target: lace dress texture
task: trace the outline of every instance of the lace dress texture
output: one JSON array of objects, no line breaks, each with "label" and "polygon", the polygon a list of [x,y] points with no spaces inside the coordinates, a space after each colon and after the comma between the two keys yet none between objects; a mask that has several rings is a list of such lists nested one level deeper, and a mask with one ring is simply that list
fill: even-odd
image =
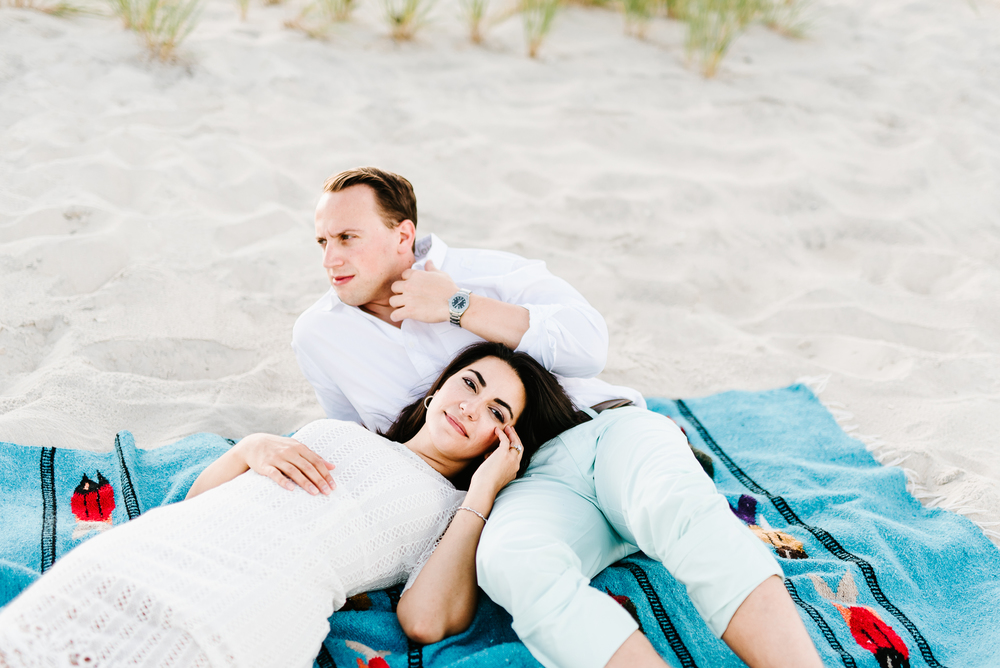
[{"label": "lace dress texture", "polygon": [[465,496],[412,451],[349,422],[319,420],[303,428],[294,436],[333,464],[336,489],[328,496],[285,490],[266,477],[250,472],[182,503],[156,508],[75,548],[0,613],[0,668],[30,666],[189,666],[236,667],[311,666],[329,629],[327,619],[350,595],[407,581],[409,587]]}]

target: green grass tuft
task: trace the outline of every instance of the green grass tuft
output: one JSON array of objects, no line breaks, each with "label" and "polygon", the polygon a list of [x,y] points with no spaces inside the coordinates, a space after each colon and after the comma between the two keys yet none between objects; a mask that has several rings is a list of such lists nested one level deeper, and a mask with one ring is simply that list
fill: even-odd
[{"label": "green grass tuft", "polygon": [[460,0],[460,5],[463,17],[468,28],[470,41],[476,44],[481,44],[483,37],[483,25],[488,10],[489,0]]},{"label": "green grass tuft", "polygon": [[532,58],[536,58],[541,45],[551,28],[560,6],[560,0],[521,0],[521,11],[528,49],[528,55]]},{"label": "green grass tuft", "polygon": [[412,39],[417,29],[425,23],[427,16],[433,5],[434,0],[382,0],[384,17],[390,28],[390,34],[394,40],[400,41]]},{"label": "green grass tuft", "polygon": [[34,0],[7,0],[7,2],[0,0],[0,7],[6,5],[13,8],[30,9],[38,11],[58,17],[63,17],[73,15],[95,13],[93,9],[85,7],[61,0],[51,4]]},{"label": "green grass tuft", "polygon": [[151,56],[162,61],[168,61],[173,59],[177,48],[196,26],[203,6],[203,0],[109,0],[113,13],[121,19],[125,27],[136,32],[148,50]]},{"label": "green grass tuft", "polygon": [[622,6],[625,18],[625,33],[631,35],[641,38],[645,37],[658,0],[622,0]]},{"label": "green grass tuft", "polygon": [[804,37],[810,27],[811,19],[805,14],[808,7],[808,0],[772,0],[764,3],[761,20],[767,27],[787,37],[798,38]]},{"label": "green grass tuft", "polygon": [[784,34],[792,36],[803,36],[807,23],[801,19],[802,0],[683,0],[682,16],[688,25],[688,34],[686,46],[689,59],[696,64],[706,77],[712,77],[717,73],[719,65],[734,41],[753,22],[758,21]]}]

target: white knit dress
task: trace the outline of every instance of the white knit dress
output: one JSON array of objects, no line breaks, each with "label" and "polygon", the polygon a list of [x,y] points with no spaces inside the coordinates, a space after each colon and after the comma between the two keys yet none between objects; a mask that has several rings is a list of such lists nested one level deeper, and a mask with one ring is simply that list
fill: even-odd
[{"label": "white knit dress", "polygon": [[190,500],[153,510],[76,547],[0,613],[0,666],[213,666],[311,666],[328,631],[328,618],[350,595],[414,579],[465,496],[409,449],[348,422],[322,420],[307,425],[294,436],[336,466],[333,475],[338,487],[328,496],[286,490],[252,471]]}]

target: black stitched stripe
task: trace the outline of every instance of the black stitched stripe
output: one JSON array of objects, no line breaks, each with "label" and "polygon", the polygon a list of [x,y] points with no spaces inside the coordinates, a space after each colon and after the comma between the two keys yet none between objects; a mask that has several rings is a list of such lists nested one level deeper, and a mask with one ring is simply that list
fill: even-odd
[{"label": "black stitched stripe", "polygon": [[413,641],[408,638],[408,668],[423,668],[423,663],[422,659],[423,645],[420,644]]},{"label": "black stitched stripe", "polygon": [[926,640],[913,623],[894,605],[887,598],[879,585],[873,568],[869,562],[847,551],[826,531],[806,524],[800,519],[781,496],[773,495],[750,478],[721,448],[707,430],[695,416],[683,400],[676,400],[676,405],[683,416],[694,426],[705,443],[722,461],[729,471],[745,486],[756,493],[767,497],[787,522],[805,529],[815,536],[820,543],[840,560],[852,562],[859,567],[874,598],[882,607],[893,615],[909,632],[917,644],[923,658],[931,668],[945,668],[935,658]]},{"label": "black stitched stripe", "polygon": [[120,466],[121,476],[121,489],[129,520],[139,516],[141,512],[137,498],[135,494],[130,472],[124,458],[120,437],[116,435],[115,442],[115,446],[116,452]]},{"label": "black stitched stripe", "polygon": [[41,533],[41,563],[40,572],[44,573],[54,563],[56,548],[56,500],[54,476],[54,462],[55,448],[42,448],[40,459],[40,483],[43,505]]},{"label": "black stitched stripe", "polygon": [[627,569],[633,576],[646,597],[652,611],[667,641],[684,668],[696,668],[696,664],[662,605],[660,598],[651,584],[645,571],[637,564],[622,560],[612,565],[616,567]]},{"label": "black stitched stripe", "polygon": [[[407,637],[408,655],[408,668],[423,668],[423,645],[419,644],[408,638]],[[403,585],[399,584],[388,588],[385,590],[390,600],[391,610],[395,613],[402,593]]]},{"label": "black stitched stripe", "polygon": [[812,620],[816,623],[824,637],[833,650],[839,654],[845,667],[850,668],[856,668],[856,663],[853,657],[845,650],[828,624],[816,608],[801,599],[794,584],[791,579],[785,578],[784,583],[785,587],[794,602],[806,612]]},{"label": "black stitched stripe", "polygon": [[398,603],[401,596],[403,585],[395,585],[384,590],[389,599],[391,612],[395,613],[397,609]]},{"label": "black stitched stripe", "polygon": [[319,668],[336,668],[336,663],[324,644],[321,648],[316,658],[315,663]]}]

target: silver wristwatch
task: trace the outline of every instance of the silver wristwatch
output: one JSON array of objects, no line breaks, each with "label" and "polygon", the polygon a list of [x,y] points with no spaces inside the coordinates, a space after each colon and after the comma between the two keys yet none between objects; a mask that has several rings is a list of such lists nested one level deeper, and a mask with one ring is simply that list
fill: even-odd
[{"label": "silver wristwatch", "polygon": [[461,328],[461,317],[469,307],[470,303],[470,297],[471,291],[467,289],[459,289],[449,300],[449,305],[450,323]]}]

